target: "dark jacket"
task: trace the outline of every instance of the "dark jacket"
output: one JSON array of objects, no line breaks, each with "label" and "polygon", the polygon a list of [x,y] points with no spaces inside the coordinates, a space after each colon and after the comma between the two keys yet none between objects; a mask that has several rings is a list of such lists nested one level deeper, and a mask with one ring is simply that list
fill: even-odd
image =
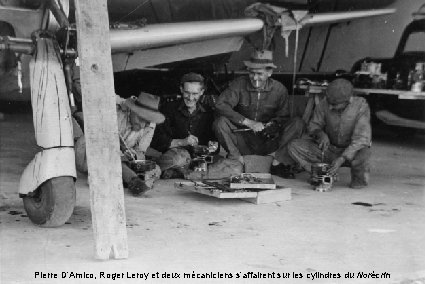
[{"label": "dark jacket", "polygon": [[222,116],[224,116],[236,124],[241,124],[245,117],[246,118],[265,123],[274,120],[281,123],[286,123],[290,116],[289,111],[289,98],[287,89],[279,82],[273,79],[269,78],[264,89],[260,91],[256,90],[252,85],[247,75],[234,80],[224,92],[220,96],[217,101],[216,106],[217,113]]},{"label": "dark jacket", "polygon": [[197,103],[197,108],[191,115],[188,111],[183,101],[172,102],[167,104],[159,110],[165,115],[165,122],[161,124],[157,125],[151,146],[153,148],[161,152],[164,152],[168,150],[173,139],[183,139],[187,137],[191,134],[197,137],[200,145],[207,145],[209,140],[215,140],[212,129],[212,125],[214,118],[213,111]]}]

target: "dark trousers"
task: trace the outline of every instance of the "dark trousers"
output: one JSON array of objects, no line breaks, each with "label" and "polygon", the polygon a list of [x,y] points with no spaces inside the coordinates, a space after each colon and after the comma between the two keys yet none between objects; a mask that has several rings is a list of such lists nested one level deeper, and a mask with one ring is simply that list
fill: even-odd
[{"label": "dark trousers", "polygon": [[233,130],[240,128],[225,117],[221,116],[214,121],[213,127],[216,137],[221,145],[228,153],[228,158],[233,159],[237,159],[241,156],[246,155],[267,155],[275,152],[275,158],[281,163],[288,165],[293,164],[294,162],[289,155],[287,149],[288,143],[294,139],[301,137],[304,129],[304,124],[303,120],[299,118],[295,118],[285,124],[282,128],[277,138],[273,139],[268,138],[259,133],[254,133],[251,131],[233,133]]},{"label": "dark trousers", "polygon": [[[311,167],[312,163],[318,163],[322,162],[327,163],[332,163],[332,161],[341,156],[345,149],[336,147],[332,145],[324,152],[323,162],[322,159],[322,152],[319,148],[317,143],[311,139],[298,139],[291,142],[288,147],[288,153],[293,159],[295,161],[307,171],[311,173]],[[369,181],[371,149],[368,146],[359,150],[355,155],[352,161],[346,161],[343,165],[351,168],[351,186],[367,186]]]}]

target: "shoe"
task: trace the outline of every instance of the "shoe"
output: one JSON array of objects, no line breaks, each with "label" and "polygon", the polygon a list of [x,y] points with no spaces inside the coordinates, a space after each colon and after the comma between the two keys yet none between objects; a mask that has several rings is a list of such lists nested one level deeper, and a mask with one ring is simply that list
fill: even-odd
[{"label": "shoe", "polygon": [[138,177],[133,177],[128,184],[128,188],[129,190],[133,195],[138,196],[150,190],[150,189],[143,180]]},{"label": "shoe", "polygon": [[270,171],[272,175],[276,175],[285,179],[294,179],[295,177],[295,175],[293,171],[292,172],[292,167],[289,165],[277,164],[279,165],[272,165]]},{"label": "shoe", "polygon": [[291,167],[291,171],[295,174],[297,174],[305,171],[303,167],[299,166],[295,166],[297,165]]},{"label": "shoe", "polygon": [[351,183],[350,186],[350,188],[357,189],[362,189],[368,187],[368,186],[367,184]]}]

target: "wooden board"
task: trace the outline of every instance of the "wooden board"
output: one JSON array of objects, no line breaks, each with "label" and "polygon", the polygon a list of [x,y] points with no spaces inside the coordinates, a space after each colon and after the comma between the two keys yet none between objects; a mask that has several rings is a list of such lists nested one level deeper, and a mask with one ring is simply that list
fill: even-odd
[{"label": "wooden board", "polygon": [[280,189],[270,190],[260,191],[255,199],[247,199],[245,200],[256,204],[264,204],[276,202],[286,201],[291,200],[291,188],[282,188]]},{"label": "wooden board", "polygon": [[210,196],[221,199],[240,199],[256,204],[261,204],[284,201],[291,200],[291,188],[284,188],[269,190],[265,190],[257,192],[253,191],[244,191],[244,190],[232,192],[225,192],[213,187],[204,185],[203,183],[199,182],[184,181],[182,182],[175,182],[175,188],[187,190]]},{"label": "wooden board", "polygon": [[245,173],[261,180],[259,183],[235,183],[231,182],[230,184],[230,188],[235,189],[276,189],[276,185],[270,173]]},{"label": "wooden board", "polygon": [[116,107],[115,100],[114,83],[111,58],[111,48],[109,38],[109,23],[107,9],[107,0],[93,0],[89,1],[75,1],[79,59],[81,63],[80,75],[84,114],[84,126],[86,141],[86,149],[88,166],[92,219],[92,223],[95,242],[95,258],[100,259],[109,259],[110,255],[116,259],[128,257],[128,250],[126,226],[126,217],[124,207],[124,195],[123,190]]}]

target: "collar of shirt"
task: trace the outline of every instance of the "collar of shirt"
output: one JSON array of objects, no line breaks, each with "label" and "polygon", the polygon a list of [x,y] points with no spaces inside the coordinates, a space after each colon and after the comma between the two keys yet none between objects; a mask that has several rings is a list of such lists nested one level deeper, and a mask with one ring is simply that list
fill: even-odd
[{"label": "collar of shirt", "polygon": [[206,112],[205,108],[198,102],[197,101],[196,109],[193,113],[189,113],[189,112],[184,102],[182,101],[180,105],[179,104],[178,109],[184,116],[188,117],[196,115],[199,112]]},{"label": "collar of shirt", "polygon": [[246,84],[246,88],[248,91],[261,92],[269,92],[273,89],[272,88],[273,83],[271,79],[269,77],[264,88],[260,89],[255,88],[251,83],[250,78],[247,77]]}]

